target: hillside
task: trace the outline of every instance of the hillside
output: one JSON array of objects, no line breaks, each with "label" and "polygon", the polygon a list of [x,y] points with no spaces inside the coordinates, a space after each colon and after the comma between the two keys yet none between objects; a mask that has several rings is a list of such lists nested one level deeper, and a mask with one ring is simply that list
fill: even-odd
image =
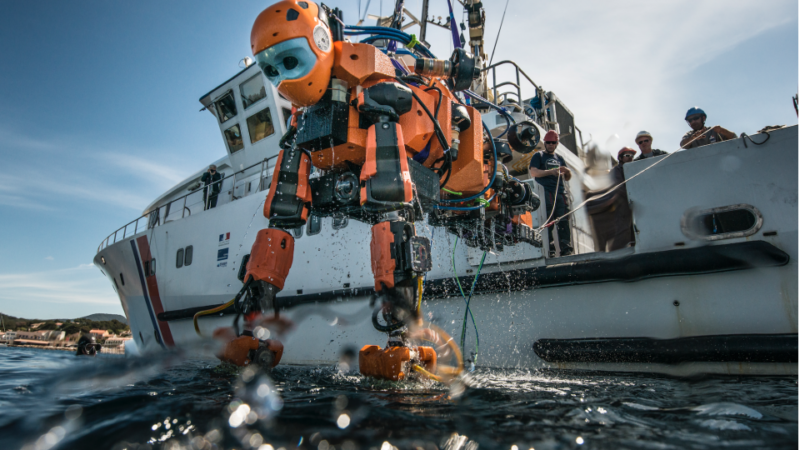
[{"label": "hillside", "polygon": [[122,323],[127,323],[127,319],[123,316],[118,314],[106,314],[98,313],[79,318],[82,319],[87,319],[93,321],[109,321],[116,320]]},{"label": "hillside", "polygon": [[[94,314],[84,318],[70,319],[58,319],[44,320],[19,318],[1,314],[3,326],[6,330],[27,331],[55,330],[64,331],[67,335],[79,332],[86,333],[93,329],[109,330],[114,334],[120,334],[130,329],[124,316],[112,314]],[[106,320],[98,320],[94,318],[108,319]]]}]

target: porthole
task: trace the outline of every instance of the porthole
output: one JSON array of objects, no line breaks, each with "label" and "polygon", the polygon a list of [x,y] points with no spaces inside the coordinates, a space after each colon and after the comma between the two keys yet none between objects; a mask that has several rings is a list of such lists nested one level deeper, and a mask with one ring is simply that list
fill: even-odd
[{"label": "porthole", "polygon": [[303,228],[304,227],[301,226],[291,229],[291,231],[296,240],[302,237],[303,235]]},{"label": "porthole", "polygon": [[193,246],[190,245],[185,248],[184,257],[184,266],[188,266],[192,264],[193,254]]},{"label": "porthole", "polygon": [[177,250],[176,259],[176,268],[180,268],[183,266],[184,262],[184,248],[183,250],[182,248]]},{"label": "porthole", "polygon": [[691,239],[699,239],[711,241],[749,236],[755,234],[761,227],[763,223],[763,218],[760,212],[753,206],[745,204],[737,204],[723,207],[699,210],[692,210],[685,213],[681,221],[682,232]]}]

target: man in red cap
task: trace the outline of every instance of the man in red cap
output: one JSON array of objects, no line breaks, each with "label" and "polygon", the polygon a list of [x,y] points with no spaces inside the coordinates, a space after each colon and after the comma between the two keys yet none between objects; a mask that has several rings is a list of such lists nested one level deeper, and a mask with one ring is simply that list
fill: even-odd
[{"label": "man in red cap", "polygon": [[[559,135],[552,130],[547,132],[544,138],[545,150],[537,153],[531,158],[529,170],[530,174],[545,190],[545,203],[548,220],[553,220],[566,214],[568,210],[564,187],[571,178],[571,173],[562,157],[555,152],[559,142]],[[552,227],[550,233],[550,248],[551,256],[555,251],[554,236],[553,229],[558,228],[559,247],[562,257],[573,253],[571,242],[571,233],[569,225],[569,221],[566,217]]]},{"label": "man in red cap", "polygon": [[[611,170],[609,174],[612,179],[612,185],[606,189],[588,193],[588,197],[595,197],[586,205],[594,226],[597,249],[599,251],[612,251],[626,247],[634,241],[634,235],[632,223],[632,212],[629,205],[626,186],[622,186],[612,192],[608,191],[625,182],[623,167],[626,163],[632,162],[636,151],[628,147],[624,147],[618,153],[618,165]],[[603,191],[608,193],[604,196]]]}]

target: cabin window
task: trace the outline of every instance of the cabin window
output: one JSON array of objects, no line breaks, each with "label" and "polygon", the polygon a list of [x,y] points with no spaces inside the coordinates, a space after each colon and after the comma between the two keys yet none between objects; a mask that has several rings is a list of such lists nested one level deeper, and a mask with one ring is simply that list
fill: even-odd
[{"label": "cabin window", "polygon": [[332,229],[337,230],[345,228],[348,224],[348,217],[346,216],[334,216],[333,218]]},{"label": "cabin window", "polygon": [[287,127],[288,129],[288,123],[291,116],[291,110],[287,108],[282,108],[283,118],[283,120]]},{"label": "cabin window", "polygon": [[144,262],[144,270],[145,276],[149,277],[150,276],[154,276],[156,273],[156,261],[153,257],[153,259]]},{"label": "cabin window", "polygon": [[688,237],[707,240],[718,240],[749,236],[757,232],[763,224],[763,219],[760,213],[755,207],[745,204],[739,204],[716,208],[687,212],[682,221],[682,230]]},{"label": "cabin window", "polygon": [[254,143],[259,141],[270,135],[274,134],[274,128],[271,115],[269,108],[265,108],[247,119],[247,125],[251,143]]},{"label": "cabin window", "polygon": [[303,228],[304,227],[301,226],[291,229],[293,236],[297,239],[301,238],[303,235]]},{"label": "cabin window", "polygon": [[228,147],[231,153],[241,150],[243,147],[243,140],[242,138],[239,123],[224,131]]},{"label": "cabin window", "polygon": [[310,236],[320,233],[321,229],[321,217],[316,215],[312,214],[309,219],[307,226],[307,234]]},{"label": "cabin window", "polygon": [[176,256],[176,268],[181,268],[184,264],[184,249],[180,248],[182,249],[178,249]]},{"label": "cabin window", "polygon": [[190,245],[185,248],[184,255],[184,266],[188,266],[192,264],[193,252],[193,246]]},{"label": "cabin window", "polygon": [[243,106],[246,109],[253,104],[266,97],[266,90],[260,73],[259,73],[243,83],[239,87],[242,100]]},{"label": "cabin window", "polygon": [[120,280],[122,285],[124,286],[125,284],[124,278],[122,273],[120,273]]},{"label": "cabin window", "polygon": [[214,103],[220,123],[223,123],[236,116],[237,115],[237,111],[234,99],[232,92],[229,91]]}]

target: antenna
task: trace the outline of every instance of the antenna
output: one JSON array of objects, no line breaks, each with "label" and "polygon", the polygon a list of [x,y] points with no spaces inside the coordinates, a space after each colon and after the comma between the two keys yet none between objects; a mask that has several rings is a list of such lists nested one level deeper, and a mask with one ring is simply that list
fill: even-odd
[{"label": "antenna", "polygon": [[254,63],[253,59],[248,56],[247,56],[240,60],[238,64],[240,68],[245,69],[249,67]]}]

